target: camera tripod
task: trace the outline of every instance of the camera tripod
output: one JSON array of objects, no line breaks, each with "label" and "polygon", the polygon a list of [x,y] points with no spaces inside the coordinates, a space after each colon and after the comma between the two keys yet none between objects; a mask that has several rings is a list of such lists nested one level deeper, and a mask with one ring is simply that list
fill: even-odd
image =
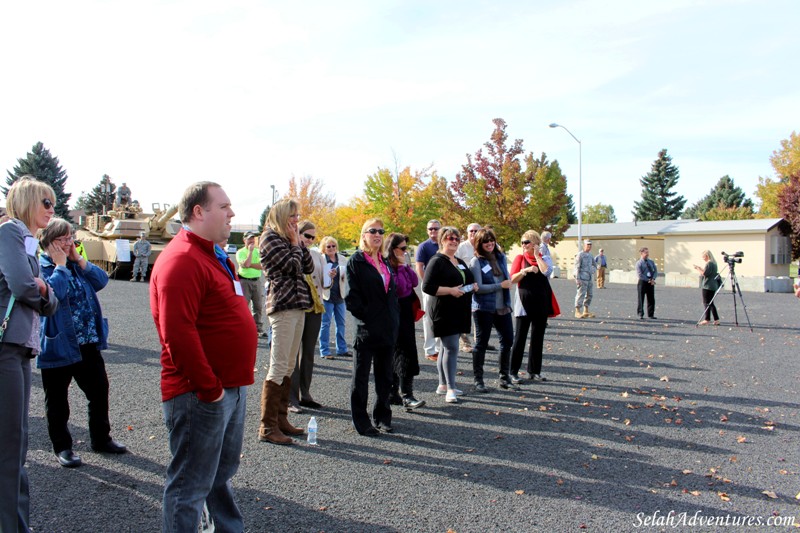
[{"label": "camera tripod", "polygon": [[737,305],[737,295],[741,301],[746,318],[751,332],[753,331],[752,324],[750,321],[746,305],[741,292],[735,272],[734,264],[727,262],[728,274],[727,278],[720,273],[721,281],[720,286],[704,310],[703,313],[696,323],[697,328],[708,312],[711,306],[722,291],[725,286],[726,281],[730,282],[731,288],[731,292],[733,299],[735,325],[739,327]]}]

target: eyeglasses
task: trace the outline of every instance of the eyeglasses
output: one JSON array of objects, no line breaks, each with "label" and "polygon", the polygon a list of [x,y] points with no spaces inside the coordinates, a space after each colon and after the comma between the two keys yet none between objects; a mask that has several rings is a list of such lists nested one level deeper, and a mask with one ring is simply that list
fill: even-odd
[{"label": "eyeglasses", "polygon": [[522,240],[521,243],[523,245],[527,245],[531,243],[531,241],[529,240]]},{"label": "eyeglasses", "polygon": [[75,240],[74,236],[70,235],[71,236],[66,236],[54,239],[54,240],[64,244],[69,243],[75,242]]},{"label": "eyeglasses", "polygon": [[315,240],[316,236],[311,234],[305,233],[303,233],[303,236],[307,239],[311,240],[311,241]]},{"label": "eyeglasses", "polygon": [[337,246],[334,244],[328,244],[330,245],[326,245],[327,250],[328,249],[332,248],[336,248]]},{"label": "eyeglasses", "polygon": [[453,234],[451,234],[444,238],[447,240],[451,241],[456,242],[460,241],[460,236]]},{"label": "eyeglasses", "polygon": [[52,201],[50,199],[46,198],[42,200],[42,204],[45,208],[46,209],[50,209],[54,207],[54,205]]},{"label": "eyeglasses", "polygon": [[404,252],[406,251],[408,247],[406,246],[398,246],[397,249],[399,249]]},{"label": "eyeglasses", "polygon": [[439,231],[440,227],[429,227],[428,226],[427,231]]},{"label": "eyeglasses", "polygon": [[381,235],[385,235],[385,230],[381,228],[370,228],[364,233],[369,233],[373,235],[377,234]]}]

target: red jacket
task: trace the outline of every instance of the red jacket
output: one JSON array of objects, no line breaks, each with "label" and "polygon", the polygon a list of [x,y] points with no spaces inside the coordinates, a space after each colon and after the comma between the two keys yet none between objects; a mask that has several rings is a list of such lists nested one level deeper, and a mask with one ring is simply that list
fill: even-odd
[{"label": "red jacket", "polygon": [[[158,257],[151,276],[150,295],[151,310],[162,347],[161,360],[162,367],[161,380],[162,402],[188,392],[195,392],[199,400],[209,402],[216,400],[225,388],[251,385],[254,381],[254,368],[257,345],[257,329],[244,297],[236,295],[234,281],[216,257],[213,243],[183,229]],[[236,269],[229,259],[228,266],[235,275]]]}]

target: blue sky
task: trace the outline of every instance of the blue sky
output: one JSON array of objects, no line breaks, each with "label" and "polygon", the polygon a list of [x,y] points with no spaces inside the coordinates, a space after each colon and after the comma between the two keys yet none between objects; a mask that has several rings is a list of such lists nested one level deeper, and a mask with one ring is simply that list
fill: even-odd
[{"label": "blue sky", "polygon": [[666,147],[682,174],[676,190],[694,204],[726,173],[752,197],[759,176],[771,176],[769,156],[792,131],[800,130],[799,3],[792,1],[450,1],[230,2],[145,0],[134,3],[83,0],[69,1],[7,2],[0,9],[0,54],[4,81],[0,101],[0,165],[7,170],[39,140],[58,156],[69,175],[68,190],[76,195],[95,186],[106,172],[118,183],[126,181],[139,201],[175,203],[188,183],[205,178],[221,182],[233,201],[238,224],[254,223],[271,197],[271,184],[284,193],[291,175],[318,177],[341,204],[362,190],[364,178],[382,166],[432,167],[450,180],[490,136],[494,117],[506,119],[510,139],[523,138],[526,150],[559,160],[577,204],[578,145],[564,130],[547,128],[552,121],[565,125],[582,141],[583,205],[600,202],[613,205],[620,221],[630,220],[633,203],[641,197],[640,177],[648,171],[659,150]]}]

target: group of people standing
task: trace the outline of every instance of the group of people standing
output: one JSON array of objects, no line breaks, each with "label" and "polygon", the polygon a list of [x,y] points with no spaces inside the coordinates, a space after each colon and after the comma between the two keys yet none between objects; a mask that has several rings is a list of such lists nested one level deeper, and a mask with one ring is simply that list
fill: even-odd
[{"label": "group of people standing", "polygon": [[0,412],[0,432],[5,440],[0,450],[0,531],[29,531],[29,489],[25,467],[28,445],[28,411],[31,386],[31,359],[36,357],[45,397],[45,415],[48,432],[58,464],[65,467],[78,467],[83,461],[73,450],[73,440],[68,427],[69,415],[68,391],[73,378],[88,399],[88,417],[91,448],[96,452],[117,454],[127,452],[127,447],[111,439],[109,416],[109,383],[101,350],[107,348],[108,327],[96,295],[108,283],[108,276],[103,270],[87,261],[77,250],[71,223],[54,215],[56,198],[52,187],[30,176],[23,176],[13,183],[7,194],[8,219],[0,225],[0,310],[4,315],[0,329],[0,388],[3,392],[3,408]]}]

